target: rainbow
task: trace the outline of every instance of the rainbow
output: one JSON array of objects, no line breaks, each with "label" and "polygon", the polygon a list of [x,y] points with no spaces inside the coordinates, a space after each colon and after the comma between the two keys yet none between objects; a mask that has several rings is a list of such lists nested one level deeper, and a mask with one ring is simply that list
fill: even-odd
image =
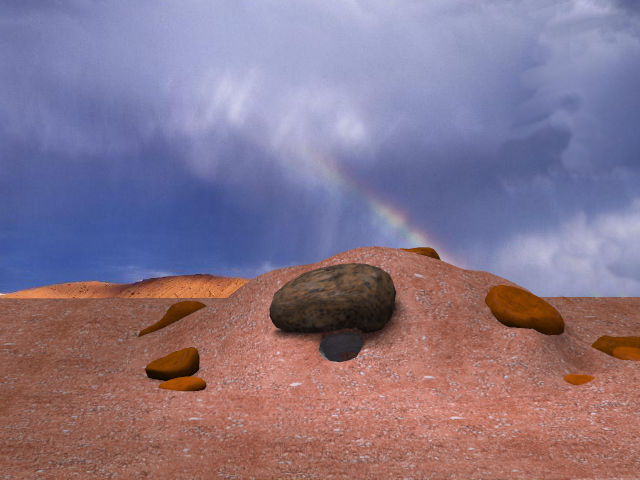
[{"label": "rainbow", "polygon": [[465,268],[459,260],[428,238],[428,234],[409,221],[408,215],[391,204],[366,185],[352,176],[330,156],[305,148],[305,156],[313,161],[313,166],[326,184],[351,192],[364,201],[374,216],[404,239],[406,246],[396,248],[433,247],[446,262]]}]

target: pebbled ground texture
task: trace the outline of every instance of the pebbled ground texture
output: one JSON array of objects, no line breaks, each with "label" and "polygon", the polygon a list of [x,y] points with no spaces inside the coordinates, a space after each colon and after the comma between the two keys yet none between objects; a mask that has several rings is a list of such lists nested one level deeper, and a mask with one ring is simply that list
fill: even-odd
[{"label": "pebbled ground texture", "polygon": [[[618,359],[590,346],[601,336],[640,336],[640,298],[543,298],[561,314],[566,328],[561,335],[546,335],[531,329],[507,327],[495,319],[484,300],[493,285],[518,285],[486,272],[464,270],[449,263],[398,249],[370,247],[351,250],[314,264],[276,270],[257,277],[225,299],[195,299],[206,306],[161,329],[139,337],[138,332],[161,319],[176,299],[0,299],[0,466],[0,479],[116,478],[161,479],[223,478],[228,479],[380,479],[475,478],[633,479],[640,470],[640,361]],[[397,291],[393,317],[381,331],[362,334],[363,346],[355,358],[340,362],[327,360],[318,350],[325,333],[286,333],[275,328],[268,315],[272,296],[284,283],[309,270],[337,263],[369,263],[390,273]],[[145,367],[149,362],[190,346],[199,351],[199,376],[207,383],[203,391],[175,391],[157,387],[162,381],[146,377]],[[569,374],[593,376],[593,380],[578,386],[563,379]]]}]

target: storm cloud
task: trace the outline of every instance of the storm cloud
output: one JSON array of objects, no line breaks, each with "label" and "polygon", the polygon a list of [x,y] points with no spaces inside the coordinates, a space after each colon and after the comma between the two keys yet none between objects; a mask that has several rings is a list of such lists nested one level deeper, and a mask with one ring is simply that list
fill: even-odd
[{"label": "storm cloud", "polygon": [[[141,2],[75,0],[68,2],[4,2],[0,4],[0,292],[53,283],[87,280],[126,282],[164,274],[206,273],[251,277],[275,268],[315,262],[342,251],[362,246],[414,247],[420,237],[453,264],[502,276],[542,296],[640,296],[640,253],[637,246],[640,223],[640,95],[636,84],[640,73],[640,18],[635,3],[621,0],[517,1],[301,1],[290,4],[275,1]],[[403,223],[385,221],[384,208],[394,210]]]}]

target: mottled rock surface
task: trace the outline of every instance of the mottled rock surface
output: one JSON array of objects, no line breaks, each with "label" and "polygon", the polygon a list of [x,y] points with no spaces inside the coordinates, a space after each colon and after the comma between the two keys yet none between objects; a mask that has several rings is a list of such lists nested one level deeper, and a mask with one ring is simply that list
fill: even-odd
[{"label": "mottled rock surface", "polygon": [[270,316],[274,325],[283,331],[296,332],[321,332],[344,328],[357,328],[366,333],[382,329],[390,319],[394,308],[396,291],[393,282],[389,274],[380,268],[366,264],[353,263],[336,265],[320,268],[303,274],[286,284],[275,293],[270,308]]}]

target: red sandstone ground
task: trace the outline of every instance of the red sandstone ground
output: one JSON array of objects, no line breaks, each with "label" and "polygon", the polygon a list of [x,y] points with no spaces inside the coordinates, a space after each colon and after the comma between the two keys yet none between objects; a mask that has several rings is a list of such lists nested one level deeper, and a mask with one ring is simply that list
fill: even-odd
[{"label": "red sandstone ground", "polygon": [[247,283],[250,279],[217,276],[205,274],[171,276],[146,279],[139,282],[128,284],[117,284],[95,281],[63,283],[33,288],[7,294],[0,296],[0,299],[15,298],[114,298],[225,298],[229,296],[236,290]]},{"label": "red sandstone ground", "polygon": [[[465,270],[442,261],[395,249],[373,247],[350,250],[314,264],[275,270],[256,277],[227,298],[201,298],[205,307],[159,330],[140,337],[138,332],[158,321],[176,301],[171,299],[0,299],[0,376],[3,385],[0,406],[0,476],[3,480],[34,479],[101,478],[172,480],[209,478],[240,479],[622,479],[640,479],[640,362],[615,358],[591,346],[600,336],[640,336],[640,298],[544,298],[561,313],[566,326],[562,335],[545,335],[529,329],[508,327],[497,321],[483,300],[493,285],[518,285],[486,272]],[[396,307],[390,322],[380,331],[363,334],[364,346],[356,357],[344,362],[328,362],[317,350],[323,335],[279,332],[269,319],[269,306],[275,292],[286,282],[314,268],[351,262],[367,263],[388,271],[396,287]],[[200,356],[198,376],[206,382],[205,390],[184,392],[157,388],[162,381],[146,377],[145,366],[154,360],[185,347],[196,347]],[[574,385],[564,380],[566,374],[593,376],[589,383]]]}]

